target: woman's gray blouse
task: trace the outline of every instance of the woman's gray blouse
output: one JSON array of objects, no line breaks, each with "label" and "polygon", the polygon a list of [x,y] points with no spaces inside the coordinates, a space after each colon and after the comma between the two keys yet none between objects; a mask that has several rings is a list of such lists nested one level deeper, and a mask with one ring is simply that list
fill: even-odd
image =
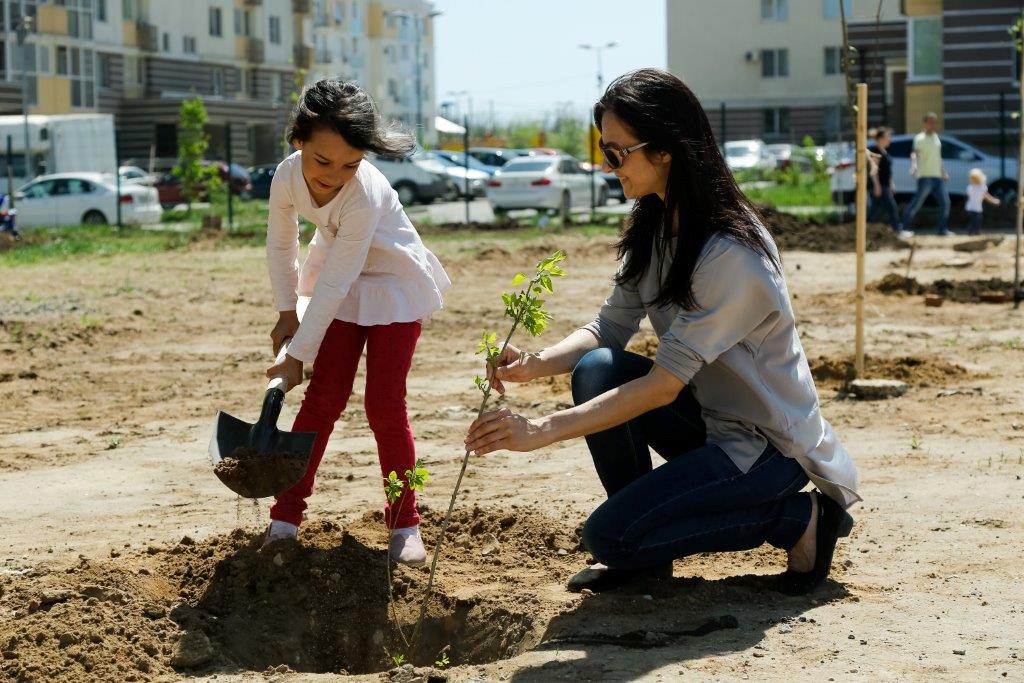
[{"label": "woman's gray blouse", "polygon": [[[655,249],[648,272],[634,285],[616,284],[594,322],[584,327],[596,335],[603,346],[622,349],[637,331],[645,314],[661,341],[655,362],[689,385],[701,406],[709,442],[723,448],[740,470],[747,473],[769,442],[787,456],[797,460],[820,490],[847,507],[860,500],[857,469],[829,423],[821,416],[817,393],[798,334],[785,278],[768,259],[727,236],[715,235],[708,240],[695,268],[691,286],[699,310],[688,311],[676,306],[656,307],[647,303],[655,300],[668,266]],[[777,257],[774,243],[765,231],[766,240]]]}]

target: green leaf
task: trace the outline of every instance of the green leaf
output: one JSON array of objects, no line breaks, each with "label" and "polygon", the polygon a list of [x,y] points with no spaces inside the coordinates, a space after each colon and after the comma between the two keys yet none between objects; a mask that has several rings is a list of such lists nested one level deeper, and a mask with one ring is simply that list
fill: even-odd
[{"label": "green leaf", "polygon": [[425,468],[421,467],[418,461],[412,470],[406,470],[406,479],[411,490],[418,491],[422,491],[426,482],[428,481],[430,476],[429,471]]},{"label": "green leaf", "polygon": [[399,479],[395,471],[391,471],[386,479],[384,479],[385,487],[385,493],[389,504],[393,504],[401,495],[405,484]]},{"label": "green leaf", "polygon": [[526,279],[526,275],[522,273],[518,273],[511,281],[511,285],[514,286],[518,285]]}]

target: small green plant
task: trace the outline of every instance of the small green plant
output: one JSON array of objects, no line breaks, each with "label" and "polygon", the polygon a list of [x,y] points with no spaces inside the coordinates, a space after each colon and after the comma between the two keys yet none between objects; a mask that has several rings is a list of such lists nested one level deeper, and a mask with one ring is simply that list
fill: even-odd
[{"label": "small green plant", "polygon": [[439,657],[435,660],[434,665],[436,668],[441,669],[448,667],[450,665],[450,661],[449,656],[447,650],[445,650],[440,653]]},{"label": "small green plant", "polygon": [[405,661],[405,655],[398,653],[399,654],[392,655],[391,659],[393,663],[397,668],[403,665]]},{"label": "small green plant", "polygon": [[913,434],[911,438],[910,444],[911,450],[917,450],[921,448],[922,442],[918,434]]},{"label": "small green plant", "polygon": [[[491,377],[501,355],[521,325],[533,336],[539,336],[548,326],[553,317],[543,309],[545,300],[540,297],[547,293],[553,293],[553,278],[565,276],[565,272],[560,266],[567,256],[560,249],[551,256],[539,262],[531,278],[521,272],[512,279],[512,287],[517,287],[525,283],[525,287],[511,293],[505,291],[501,296],[505,309],[505,316],[511,321],[508,333],[499,346],[497,332],[484,331],[477,346],[477,353],[483,355]],[[439,557],[450,520],[468,464],[471,451],[466,449],[448,507],[440,527],[432,558],[428,580],[412,640],[412,651],[415,653],[431,596]],[[478,376],[474,382],[483,397],[477,413],[477,419],[487,410],[492,388],[489,380]]]},{"label": "small green plant", "polygon": [[123,441],[123,437],[119,436],[109,438],[107,442],[106,450],[114,450],[118,448],[122,445]]}]

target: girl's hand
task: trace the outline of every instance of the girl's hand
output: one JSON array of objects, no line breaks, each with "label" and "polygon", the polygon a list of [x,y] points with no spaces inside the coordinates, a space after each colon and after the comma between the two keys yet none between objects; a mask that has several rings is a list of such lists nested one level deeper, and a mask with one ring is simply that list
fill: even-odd
[{"label": "girl's hand", "polygon": [[286,382],[285,389],[285,394],[293,388],[303,383],[303,362],[286,354],[284,361],[268,368],[266,372],[267,379],[280,375],[285,375]]},{"label": "girl's hand", "polygon": [[471,424],[465,441],[466,449],[478,456],[501,449],[520,452],[531,451],[549,444],[541,426],[537,423],[507,409],[484,413]]},{"label": "girl's hand", "polygon": [[278,320],[270,335],[272,340],[273,354],[276,356],[285,340],[294,336],[299,326],[299,322],[296,311],[280,311]]},{"label": "girl's hand", "polygon": [[491,381],[491,387],[500,394],[505,395],[504,381],[520,383],[527,382],[541,376],[539,367],[540,361],[538,355],[527,353],[510,344],[504,349],[496,364],[496,368],[492,369],[490,365],[486,366],[487,379]]}]

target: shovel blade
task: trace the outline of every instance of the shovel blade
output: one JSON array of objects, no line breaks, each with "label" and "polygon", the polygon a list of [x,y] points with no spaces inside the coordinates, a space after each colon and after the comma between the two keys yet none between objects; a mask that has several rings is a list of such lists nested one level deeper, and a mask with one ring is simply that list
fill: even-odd
[{"label": "shovel blade", "polygon": [[[241,420],[221,411],[216,417],[214,433],[209,446],[209,455],[217,476],[230,490],[243,497],[258,498],[273,496],[293,487],[301,480],[307,469],[316,434],[307,432],[284,432],[274,429],[268,440],[266,433],[259,440],[263,447],[256,453],[250,453],[256,446],[256,425]],[[226,470],[216,467],[223,459],[230,457],[239,448],[249,449],[249,458],[240,461],[236,470]]]}]

